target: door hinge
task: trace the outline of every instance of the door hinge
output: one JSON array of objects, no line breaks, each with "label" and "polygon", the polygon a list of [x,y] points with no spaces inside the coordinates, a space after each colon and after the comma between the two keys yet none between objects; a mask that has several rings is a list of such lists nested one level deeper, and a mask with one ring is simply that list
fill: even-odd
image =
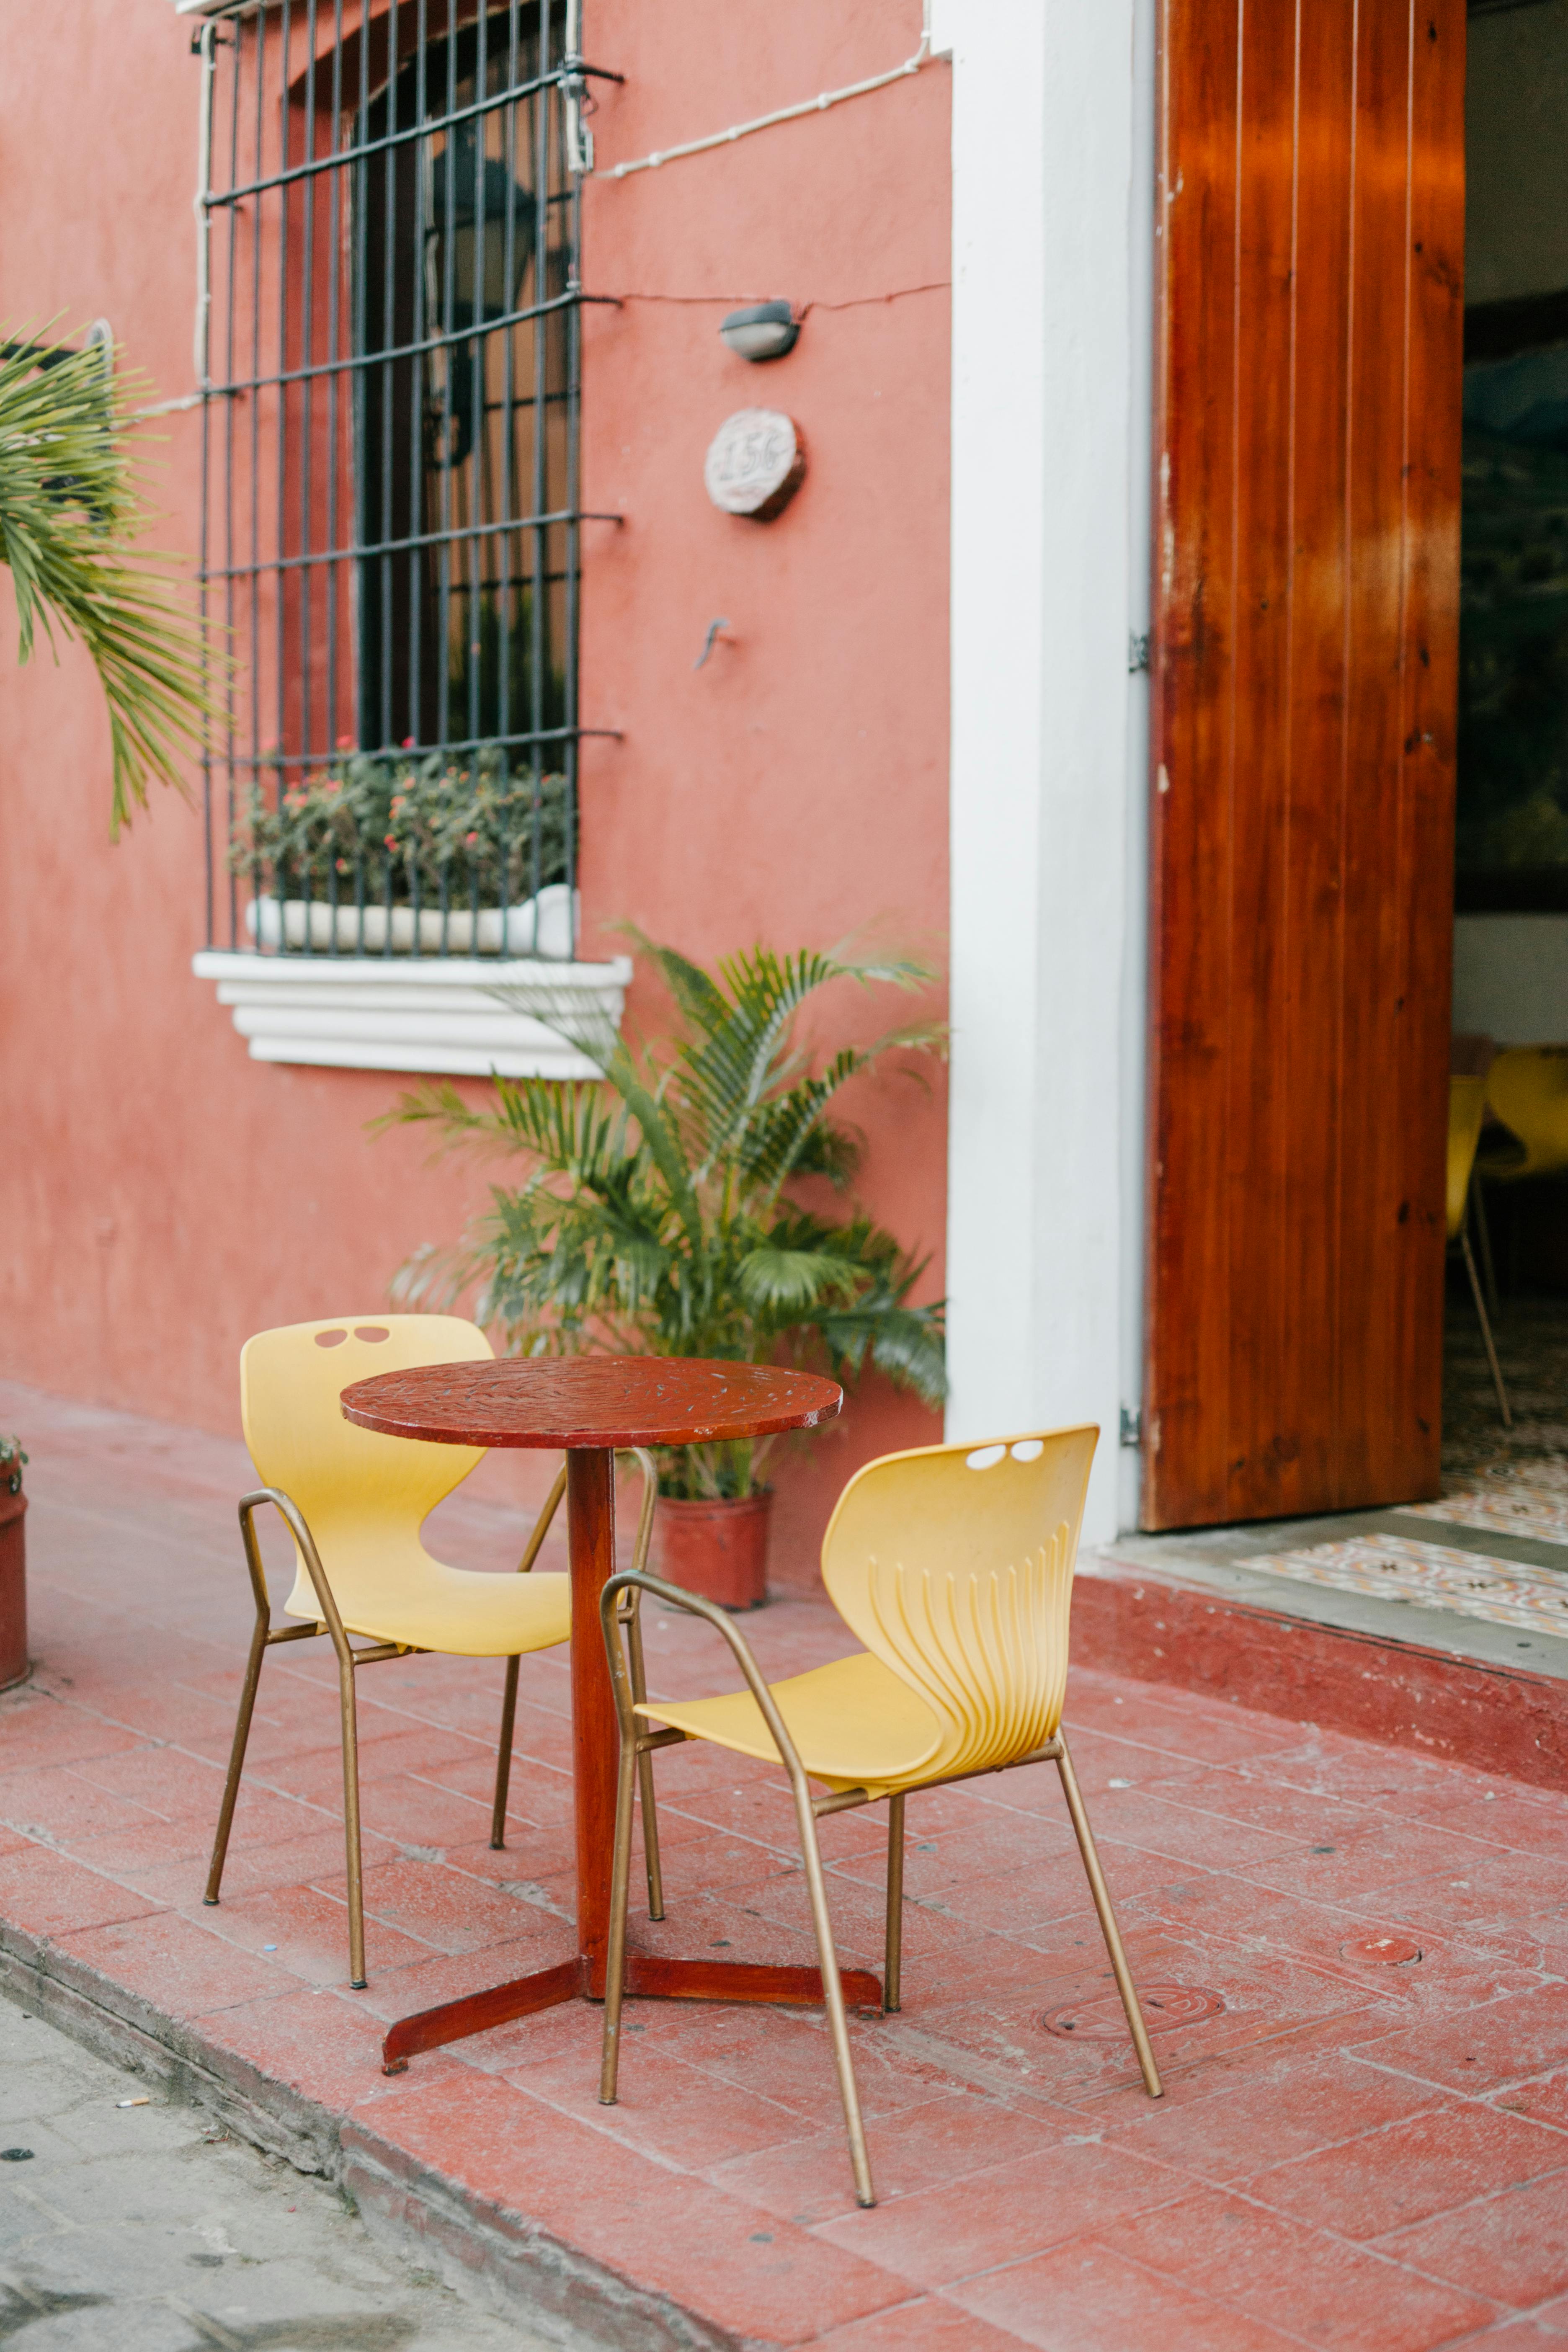
[{"label": "door hinge", "polygon": [[1123,1447],[1135,1448],[1141,1446],[1142,1440],[1142,1418],[1141,1410],[1121,1406],[1120,1416],[1120,1443]]},{"label": "door hinge", "polygon": [[1151,633],[1130,633],[1128,643],[1128,669],[1130,674],[1150,671],[1151,666]]}]

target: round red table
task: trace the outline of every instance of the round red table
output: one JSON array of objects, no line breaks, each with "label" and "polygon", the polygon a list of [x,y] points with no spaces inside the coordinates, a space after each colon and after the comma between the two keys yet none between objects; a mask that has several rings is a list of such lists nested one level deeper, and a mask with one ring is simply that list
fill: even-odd
[{"label": "round red table", "polygon": [[[579,1995],[604,1998],[618,1736],[599,1613],[600,1591],[615,1570],[614,1458],[616,1448],[671,1446],[753,1437],[821,1424],[839,1412],[843,1391],[829,1379],[765,1367],[700,1360],[585,1356],[563,1360],[489,1360],[389,1372],[352,1384],[342,1392],[342,1411],[353,1423],[393,1436],[468,1446],[565,1450],[572,1609],[571,1666],[577,1892],[577,1956],[559,1966],[399,2021],[384,2036],[384,2066],[395,2073],[414,2054]],[[816,1970],[679,1960],[629,1954],[627,1991],[683,1997],[820,2001],[823,1989]],[[850,2000],[868,1997],[847,1971]]]}]

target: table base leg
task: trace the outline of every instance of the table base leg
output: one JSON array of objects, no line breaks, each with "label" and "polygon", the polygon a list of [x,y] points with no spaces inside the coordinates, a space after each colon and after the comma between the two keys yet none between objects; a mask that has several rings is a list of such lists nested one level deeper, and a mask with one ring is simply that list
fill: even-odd
[{"label": "table base leg", "polygon": [[383,2069],[387,2075],[404,2072],[409,2057],[565,2001],[586,1990],[587,1963],[575,1957],[554,1967],[401,2019],[392,2025],[384,2039]]},{"label": "table base leg", "polygon": [[[404,2071],[410,2057],[578,1997],[603,2000],[603,1968],[584,1956],[521,1979],[409,2016],[392,2024],[384,2040],[383,2068],[388,2075]],[[672,1958],[628,1952],[626,1990],[629,1996],[820,2006],[824,1999],[822,1976],[816,1968]],[[882,2009],[880,1979],[868,1970],[840,1969],[845,2003],[853,2009]]]},{"label": "table base leg", "polygon": [[[720,1962],[628,1953],[626,1990],[628,1996],[822,2006],[824,2000],[823,1979],[816,1967]],[[849,2008],[882,2008],[882,1990],[879,1979],[867,1970],[839,1969],[845,2001]]]}]

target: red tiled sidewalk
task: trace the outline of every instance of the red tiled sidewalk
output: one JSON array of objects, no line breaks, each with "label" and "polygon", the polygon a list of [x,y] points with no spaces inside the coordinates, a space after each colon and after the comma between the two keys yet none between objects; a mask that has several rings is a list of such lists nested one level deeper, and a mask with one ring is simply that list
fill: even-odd
[{"label": "red tiled sidewalk", "polygon": [[[362,1683],[371,1989],[346,1991],[334,1675],[325,1650],[268,1659],[223,1906],[200,1903],[247,1620],[233,1504],[248,1474],[238,1446],[0,1387],[0,1426],[22,1428],[33,1457],[28,1536],[36,1681],[0,1702],[0,1937],[14,1989],[153,2038],[313,2140],[366,2208],[471,2264],[489,2260],[570,2319],[626,2346],[820,2345],[832,2352],[1246,2351],[1305,2345],[1392,2352],[1475,2342],[1568,2352],[1568,1798],[1101,1673],[1074,1675],[1068,1724],[1141,1984],[1217,1993],[1214,2015],[1154,2027],[1169,2095],[1146,2101],[1123,2040],[1052,2035],[1045,2014],[1108,1997],[1110,1978],[1053,1776],[1045,1769],[910,1801],[904,2013],[852,2028],[881,2203],[854,2208],[823,2026],[805,2012],[634,2003],[616,2110],[596,2105],[597,2012],[574,2004],[380,2074],[381,2021],[566,1955],[572,1862],[564,1653],[525,1661],[508,1851],[487,1846],[499,1670],[432,1658],[374,1667]],[[694,1748],[660,1763],[669,1920],[637,1930],[649,1948],[806,1959],[810,1937],[789,1809],[777,1776]],[[844,1957],[879,1966],[881,1819],[852,1815],[824,1825]],[[768,1670],[791,1672],[850,1646],[826,1609],[792,1601],[750,1622]],[[700,1627],[649,1625],[654,1687],[723,1686],[725,1670]],[[443,1509],[447,1556],[502,1568],[518,1541],[510,1514],[459,1499]],[[1418,1962],[1372,1965],[1356,1948],[1386,1933],[1419,1945]]]}]

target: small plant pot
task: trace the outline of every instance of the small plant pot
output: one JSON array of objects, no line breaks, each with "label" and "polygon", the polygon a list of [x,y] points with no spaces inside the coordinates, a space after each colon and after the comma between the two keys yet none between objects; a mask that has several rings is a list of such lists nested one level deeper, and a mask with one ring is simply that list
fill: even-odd
[{"label": "small plant pot", "polygon": [[26,1494],[10,1492],[7,1482],[0,1478],[0,1689],[24,1680],[28,1670],[25,1548]]},{"label": "small plant pot", "polygon": [[734,1612],[760,1607],[766,1599],[766,1559],[773,1495],[765,1491],[742,1499],[680,1500],[660,1497],[657,1506],[654,1545],[657,1571],[671,1582]]}]

